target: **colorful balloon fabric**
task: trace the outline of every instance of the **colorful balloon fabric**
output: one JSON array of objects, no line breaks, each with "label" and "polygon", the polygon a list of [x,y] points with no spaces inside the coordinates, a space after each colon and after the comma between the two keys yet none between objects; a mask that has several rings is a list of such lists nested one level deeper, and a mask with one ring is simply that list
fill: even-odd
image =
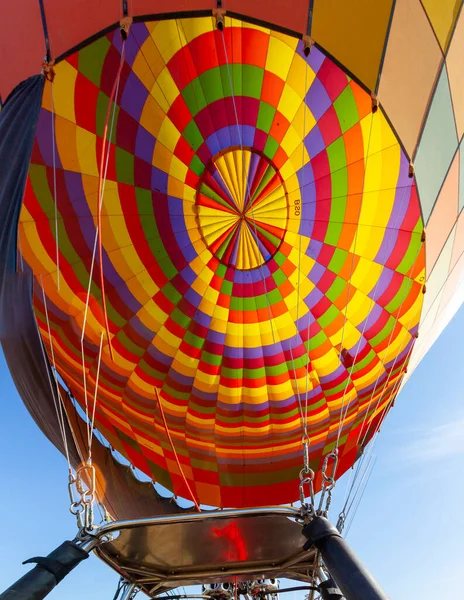
[{"label": "colorful balloon fabric", "polygon": [[[211,16],[132,23],[126,43],[115,29],[57,63],[54,82],[46,84],[20,222],[18,245],[22,260],[35,273],[34,308],[49,358],[77,402],[90,410],[96,394],[96,427],[106,440],[140,470],[178,494],[189,497],[182,471],[199,502],[215,506],[253,506],[297,500],[305,427],[310,440],[310,460],[319,484],[322,459],[338,444],[340,460],[337,477],[352,465],[387,413],[402,381],[418,330],[425,281],[423,223],[415,184],[408,161],[384,114],[365,91],[316,46],[306,58],[302,40],[229,17],[222,33]],[[164,412],[175,449],[174,453],[162,421]]]}]

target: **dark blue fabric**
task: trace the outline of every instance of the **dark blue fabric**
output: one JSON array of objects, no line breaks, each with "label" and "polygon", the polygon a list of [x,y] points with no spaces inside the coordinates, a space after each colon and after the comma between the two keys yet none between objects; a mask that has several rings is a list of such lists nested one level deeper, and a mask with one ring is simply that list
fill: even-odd
[{"label": "dark blue fabric", "polygon": [[37,75],[30,78],[19,85],[10,96],[0,112],[0,285],[4,285],[4,277],[7,272],[16,272],[17,248],[17,233],[18,223],[28,171],[38,117],[41,106],[44,83],[44,75]]}]

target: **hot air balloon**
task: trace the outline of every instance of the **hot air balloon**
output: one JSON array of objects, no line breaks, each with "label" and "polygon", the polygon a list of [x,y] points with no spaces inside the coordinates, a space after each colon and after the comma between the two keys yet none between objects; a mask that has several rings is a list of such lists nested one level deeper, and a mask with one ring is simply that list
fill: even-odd
[{"label": "hot air balloon", "polygon": [[[93,503],[98,500],[114,523],[99,529],[97,553],[152,598],[182,582],[217,582],[219,563],[234,562],[230,576],[284,574],[314,583],[314,549],[291,568],[288,557],[308,539],[312,549],[318,540],[286,517],[301,517],[302,509],[282,506],[299,500],[314,511],[302,520],[325,518],[335,480],[355,464],[383,422],[405,380],[464,301],[464,191],[461,145],[464,128],[464,81],[460,67],[464,38],[461,1],[382,0],[378,1],[294,0],[291,10],[278,0],[151,2],[144,0],[104,3],[20,0],[5,11],[1,53],[7,57],[0,78],[3,107],[0,114],[1,338],[4,354],[20,395],[40,428],[68,458],[73,511],[78,514],[82,541],[93,528]],[[115,456],[194,505],[230,509],[222,513],[188,512],[162,499],[150,483],[141,484]],[[194,544],[203,535],[223,548],[233,540],[234,554],[199,557]],[[148,518],[164,540],[177,534],[185,540],[157,558]],[[255,542],[273,522],[274,539],[257,554]],[[36,568],[51,575],[51,562],[41,558]],[[183,572],[179,557],[187,546],[190,558]],[[347,599],[358,597],[338,582]],[[318,509],[313,506],[318,491],[323,498]],[[163,576],[160,564],[172,565]],[[336,565],[325,563],[334,577]]]}]

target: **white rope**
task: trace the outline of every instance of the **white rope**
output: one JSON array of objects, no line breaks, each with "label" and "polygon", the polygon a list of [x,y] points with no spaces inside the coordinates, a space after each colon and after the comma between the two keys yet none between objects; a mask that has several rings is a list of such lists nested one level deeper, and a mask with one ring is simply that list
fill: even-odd
[{"label": "white rope", "polygon": [[88,441],[88,454],[91,459],[91,449],[94,430],[95,416],[98,391],[100,372],[104,332],[102,331],[101,333],[99,351],[95,384],[94,396],[93,401],[92,415],[90,425],[90,435]]},{"label": "white rope", "polygon": [[[379,421],[377,432],[381,425],[388,409],[394,400],[399,389],[402,381],[405,375],[405,371],[399,375],[397,380],[392,384],[393,390],[390,395],[391,401],[387,401],[382,411]],[[387,381],[384,386],[384,388],[380,393],[379,398],[372,413],[374,416],[380,404],[383,399],[385,394],[388,390],[388,383],[395,366],[398,358],[401,353],[398,353],[389,374]],[[406,365],[414,347],[414,343],[413,340],[405,358],[404,362]],[[368,434],[369,429],[367,429],[361,442],[361,446],[364,444]],[[358,435],[358,443],[362,430],[362,426]],[[365,417],[366,418],[368,411],[367,409]],[[408,330],[411,322],[411,320],[408,327]],[[363,424],[364,426],[365,419]]]},{"label": "white rope", "polygon": [[41,344],[42,352],[46,369],[53,400],[58,423],[65,451],[69,471],[72,471],[66,432],[65,421],[59,385],[57,378],[57,373],[50,322],[48,312],[47,301],[43,285],[42,275],[40,275],[43,300],[44,306],[52,360],[53,369],[52,370],[55,383],[55,388],[53,385],[50,376],[50,366],[45,351],[43,342]]},{"label": "white rope", "polygon": [[53,84],[50,82],[50,89],[51,107],[52,113],[51,113],[52,145],[53,182],[54,211],[55,225],[55,235],[56,255],[57,277],[57,289],[60,290],[60,277],[59,244],[58,212],[57,201],[56,169],[56,152],[55,129],[55,114],[53,94]]},{"label": "white rope", "polygon": [[[348,306],[350,302],[351,283],[354,267],[354,260],[356,253],[356,249],[359,227],[359,223],[362,207],[363,198],[361,196],[359,207],[358,216],[356,222],[355,238],[353,248],[349,280],[348,282],[347,297],[345,309],[344,320],[341,334],[340,351],[340,355],[343,350],[344,333],[346,325],[347,319]],[[346,393],[350,379],[350,376],[347,368],[347,382],[342,399],[342,403],[340,412],[340,416],[335,447],[335,451],[338,451],[339,442],[344,421],[343,415]],[[368,168],[369,154],[372,132],[375,113],[371,113],[371,120],[367,148],[363,187],[365,184],[365,179]]]},{"label": "white rope", "polygon": [[[366,412],[360,429],[358,434],[357,443],[358,444],[371,404],[375,394],[380,377],[382,373],[379,372],[373,389],[370,398]],[[387,347],[389,347],[391,343],[392,337],[399,319],[402,307],[407,296],[407,291],[405,287],[400,306],[397,310],[397,316],[395,320],[395,323],[390,334]],[[397,353],[392,366],[388,375],[386,383],[384,385],[384,389],[380,394],[379,399],[374,410],[374,415],[378,407],[380,401],[392,374],[400,353]],[[410,269],[406,277],[409,279],[415,266],[416,261],[420,253],[422,245],[420,243],[418,247],[418,251]],[[406,329],[408,332],[412,322],[412,318],[411,318]],[[364,443],[368,430],[366,430],[362,443]],[[383,364],[384,371],[386,374],[385,366]]]},{"label": "white rope", "polygon": [[[95,234],[89,278],[81,337],[81,357],[83,380],[84,397],[86,421],[87,434],[89,445],[89,455],[90,453],[93,428],[93,423],[89,417],[88,399],[87,378],[87,371],[85,361],[85,348],[84,343],[87,319],[90,299],[94,268],[96,260],[96,254],[99,231],[98,224],[95,228]],[[101,210],[104,196],[111,146],[111,141],[113,133],[120,79],[120,75],[118,78],[115,96],[113,104],[112,116],[109,134],[108,138],[109,142],[107,147],[104,171],[102,179],[102,189],[101,194],[98,200],[99,205],[98,210]],[[98,363],[98,373],[100,366],[103,333],[102,333]],[[95,395],[93,415],[95,411],[96,396]],[[123,55],[121,55],[121,63],[123,60]],[[98,386],[98,380],[95,385]]]},{"label": "white rope", "polygon": [[[372,310],[377,300],[377,292],[381,276],[378,276],[369,307],[368,314],[364,322],[363,328],[358,342],[353,364],[356,364],[357,358],[364,335],[369,321],[372,314]],[[390,243],[386,245],[383,260],[380,264],[385,269],[384,265],[394,245],[394,239],[392,235]],[[337,446],[339,441],[339,437],[343,428],[344,424],[349,408],[349,402],[344,414],[341,412],[341,417],[339,431],[339,435],[337,439]],[[392,230],[397,231],[398,220],[399,220],[400,211],[398,208]],[[400,203],[400,207],[403,203],[407,189],[411,189],[411,184],[403,189]],[[351,377],[349,373],[347,382],[344,390],[343,397],[344,399]],[[352,381],[355,390],[357,388]]]},{"label": "white rope", "polygon": [[[309,349],[305,348],[307,359],[306,387],[305,396],[305,409],[304,414],[301,399],[298,378],[296,372],[292,345],[290,342],[290,353],[295,381],[297,394],[304,439],[309,440],[307,428],[308,401],[309,385],[309,368],[310,364],[309,355]],[[300,294],[301,280],[302,235],[298,232],[298,261],[297,288],[296,292],[297,296],[297,306],[295,328],[295,346],[297,345],[299,336],[301,344],[305,345],[297,328],[297,324],[299,320],[299,312],[300,304],[303,300]],[[304,189],[305,185],[305,149],[306,127],[306,103],[304,99],[301,104],[303,108],[303,127],[302,150],[302,187],[299,189]],[[304,89],[306,95],[307,87],[308,66],[307,59],[304,59],[305,67],[305,84]],[[301,194],[300,205],[300,228],[303,221],[303,194]],[[307,338],[309,341],[309,327],[310,321],[308,308],[308,334]]]},{"label": "white rope", "polygon": [[366,490],[377,460],[375,456],[371,463],[370,470],[366,476],[362,490],[360,494],[350,521],[347,527],[345,534],[345,539],[348,535],[362,500],[364,496],[365,490]]},{"label": "white rope", "polygon": [[[223,29],[221,33],[228,74],[229,82],[231,90],[231,94],[235,116],[238,136],[241,150],[243,169],[245,163],[241,132],[240,129],[238,115],[233,88],[233,83],[225,40]],[[274,346],[276,343],[276,339],[273,324],[273,318],[269,300],[267,287],[266,283],[266,279],[263,272],[263,264],[259,264],[259,269],[262,279],[265,295],[272,338]],[[251,203],[251,210],[255,232],[256,240],[259,241],[254,213],[253,206]],[[250,197],[249,181],[247,177],[245,181],[246,187],[247,197]]]}]

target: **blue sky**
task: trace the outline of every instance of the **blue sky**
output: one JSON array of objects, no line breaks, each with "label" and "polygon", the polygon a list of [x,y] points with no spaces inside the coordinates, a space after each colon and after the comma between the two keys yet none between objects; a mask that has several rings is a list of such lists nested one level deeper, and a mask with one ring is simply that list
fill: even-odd
[{"label": "blue sky", "polygon": [[[456,576],[464,563],[464,520],[462,516],[462,500],[464,493],[464,413],[463,372],[464,309],[461,310],[420,365],[398,399],[379,435],[374,452],[378,460],[347,539],[393,600],[435,600],[438,594],[444,598],[456,598]],[[32,556],[46,554],[66,539],[72,539],[75,532],[75,521],[68,511],[66,462],[38,430],[19,399],[2,357],[0,357],[0,378],[2,393],[2,418],[0,422],[0,465],[2,533],[0,540],[0,592],[28,570],[20,562]],[[56,600],[79,600],[86,589],[88,598],[113,598],[118,577],[95,557],[91,557],[73,572],[49,597]],[[331,518],[336,521],[339,506],[344,496],[346,482],[342,480],[337,485]],[[299,600],[302,596],[287,594],[284,600]]]}]

